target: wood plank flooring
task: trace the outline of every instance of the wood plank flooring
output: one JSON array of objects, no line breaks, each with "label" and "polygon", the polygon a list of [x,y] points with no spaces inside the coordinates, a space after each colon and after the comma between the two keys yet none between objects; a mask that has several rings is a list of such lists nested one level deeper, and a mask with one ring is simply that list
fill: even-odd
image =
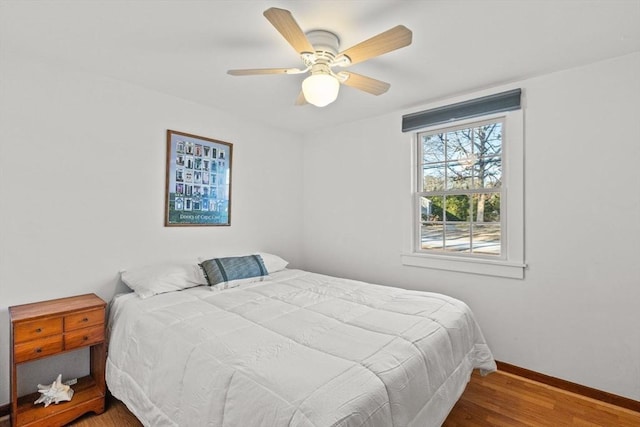
[{"label": "wood plank flooring", "polygon": [[445,427],[468,426],[537,426],[632,427],[640,427],[640,413],[569,392],[505,372],[499,371],[483,378],[475,371],[461,398],[454,407],[444,424]]},{"label": "wood plank flooring", "polygon": [[[484,377],[475,372],[463,395],[454,408],[445,422],[443,427],[514,426],[556,427],[565,426],[596,427],[640,427],[640,413],[612,405],[562,390],[508,373],[499,371]],[[77,427],[118,427],[129,426],[136,427],[141,425],[122,403],[113,398],[109,400],[107,410],[99,416],[87,414],[70,425]],[[5,427],[1,421],[0,427]]]}]

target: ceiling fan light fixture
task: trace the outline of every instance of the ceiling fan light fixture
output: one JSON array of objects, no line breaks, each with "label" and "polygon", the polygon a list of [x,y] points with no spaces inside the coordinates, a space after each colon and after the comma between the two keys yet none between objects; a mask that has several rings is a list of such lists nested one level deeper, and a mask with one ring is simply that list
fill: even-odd
[{"label": "ceiling fan light fixture", "polygon": [[381,95],[391,87],[388,83],[348,71],[333,72],[333,67],[343,67],[362,62],[410,45],[412,41],[412,31],[402,25],[398,25],[386,31],[369,38],[345,50],[340,50],[340,40],[335,33],[320,29],[303,32],[289,10],[272,7],[262,13],[265,17],[299,55],[304,65],[304,69],[296,68],[269,68],[228,70],[228,74],[238,76],[272,74],[302,74],[310,71],[311,75],[302,82],[302,89],[295,101],[295,105],[304,105],[308,103],[322,108],[336,100],[341,84],[375,95]]},{"label": "ceiling fan light fixture", "polygon": [[305,79],[302,84],[302,91],[307,102],[318,107],[323,107],[335,101],[338,95],[340,83],[332,74],[319,73],[317,74],[313,74]]}]

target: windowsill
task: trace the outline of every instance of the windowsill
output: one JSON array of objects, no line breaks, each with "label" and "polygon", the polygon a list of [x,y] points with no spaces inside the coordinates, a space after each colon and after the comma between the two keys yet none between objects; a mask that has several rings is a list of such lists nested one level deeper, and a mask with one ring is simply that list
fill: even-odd
[{"label": "windowsill", "polygon": [[442,270],[484,275],[518,279],[524,279],[524,270],[527,264],[521,263],[517,263],[501,260],[497,260],[469,258],[441,255],[435,255],[411,253],[403,253],[401,257],[402,264],[409,266]]}]

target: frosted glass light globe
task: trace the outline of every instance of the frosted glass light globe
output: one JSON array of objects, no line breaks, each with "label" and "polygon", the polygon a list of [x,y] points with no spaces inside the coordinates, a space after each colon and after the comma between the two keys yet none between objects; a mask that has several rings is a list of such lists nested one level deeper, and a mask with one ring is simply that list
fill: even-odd
[{"label": "frosted glass light globe", "polygon": [[318,107],[323,107],[335,101],[338,95],[340,83],[336,78],[329,74],[314,74],[305,79],[302,84],[302,90],[306,101]]}]

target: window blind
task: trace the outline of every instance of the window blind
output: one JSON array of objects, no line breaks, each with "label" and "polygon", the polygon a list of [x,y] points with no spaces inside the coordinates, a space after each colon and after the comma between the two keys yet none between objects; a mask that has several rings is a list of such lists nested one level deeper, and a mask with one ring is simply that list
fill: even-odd
[{"label": "window blind", "polygon": [[406,115],[402,116],[402,132],[406,132],[442,123],[475,117],[488,114],[516,110],[521,108],[521,88],[466,101]]}]

